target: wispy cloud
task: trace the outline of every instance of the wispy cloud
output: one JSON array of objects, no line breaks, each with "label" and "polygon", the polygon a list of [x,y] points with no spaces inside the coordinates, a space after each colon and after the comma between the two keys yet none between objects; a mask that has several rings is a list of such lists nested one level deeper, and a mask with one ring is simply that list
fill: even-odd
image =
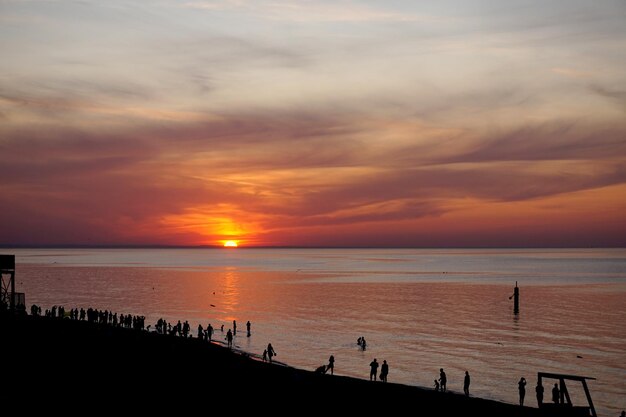
[{"label": "wispy cloud", "polygon": [[205,0],[185,3],[184,7],[214,11],[235,11],[253,13],[257,16],[268,19],[301,22],[413,22],[436,19],[435,17],[410,13],[401,13],[380,8],[375,8],[352,1],[338,1],[334,2],[316,1],[265,1],[243,0]]}]

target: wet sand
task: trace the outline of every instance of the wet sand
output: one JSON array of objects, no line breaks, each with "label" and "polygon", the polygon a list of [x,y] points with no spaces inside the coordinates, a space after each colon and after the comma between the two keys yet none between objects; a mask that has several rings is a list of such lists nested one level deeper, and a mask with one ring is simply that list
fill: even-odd
[{"label": "wet sand", "polygon": [[[213,410],[236,411],[241,407],[255,411],[297,415],[307,410],[345,410],[352,415],[409,410],[412,415],[536,416],[540,410],[450,393],[439,393],[431,390],[399,384],[375,382],[336,375],[323,375],[286,366],[272,365],[203,341],[76,321],[27,316],[15,318],[6,316],[1,319],[3,354],[5,360],[4,375],[12,375],[11,382],[3,381],[4,395],[17,401],[44,400],[57,405],[91,411],[77,404],[98,405],[104,407],[172,407],[184,410]],[[334,370],[340,373],[341,363],[337,362]]]}]

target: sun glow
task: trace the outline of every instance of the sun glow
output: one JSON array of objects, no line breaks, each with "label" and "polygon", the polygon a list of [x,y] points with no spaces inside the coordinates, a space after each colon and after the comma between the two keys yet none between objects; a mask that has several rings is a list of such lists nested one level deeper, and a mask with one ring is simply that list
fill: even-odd
[{"label": "sun glow", "polygon": [[237,241],[229,240],[224,243],[224,247],[234,248],[238,247],[238,243]]}]

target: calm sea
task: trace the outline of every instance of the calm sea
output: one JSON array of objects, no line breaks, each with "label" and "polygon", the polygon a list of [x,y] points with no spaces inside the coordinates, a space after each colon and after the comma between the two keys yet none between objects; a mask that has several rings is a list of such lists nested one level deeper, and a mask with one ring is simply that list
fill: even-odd
[{"label": "calm sea", "polygon": [[[522,375],[528,380],[526,404],[535,406],[534,389],[537,371],[582,375],[597,378],[589,382],[592,397],[600,416],[617,416],[626,406],[626,249],[553,250],[441,250],[379,249],[164,249],[4,250],[0,252],[17,254],[17,289],[26,293],[27,304],[37,303],[45,309],[55,305],[93,307],[147,316],[149,324],[162,317],[170,321],[189,320],[195,332],[198,323],[217,327],[217,339],[224,339],[218,328],[224,323],[224,333],[236,319],[239,331],[234,342],[243,350],[260,354],[269,341],[274,345],[279,360],[293,366],[312,370],[335,355],[335,373],[367,379],[371,359],[386,360],[390,366],[389,381],[431,388],[440,368],[446,369],[449,389],[461,392],[465,369],[472,377],[471,395],[517,403],[517,382]],[[521,314],[514,315],[511,297],[516,280],[520,288]],[[583,391],[571,386],[573,402],[585,403]],[[355,341],[362,335],[367,341],[367,351],[360,351]],[[252,337],[245,337],[245,322],[252,321]],[[550,398],[550,386],[546,386],[546,397]]]}]

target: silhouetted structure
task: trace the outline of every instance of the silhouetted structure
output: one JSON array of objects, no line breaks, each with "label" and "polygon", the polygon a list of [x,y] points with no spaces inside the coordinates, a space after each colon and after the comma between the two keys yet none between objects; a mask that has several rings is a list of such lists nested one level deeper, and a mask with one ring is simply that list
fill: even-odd
[{"label": "silhouetted structure", "polygon": [[17,293],[15,287],[15,255],[0,255],[0,309],[4,310],[8,309],[12,312],[20,311],[26,312],[24,293]]},{"label": "silhouetted structure", "polygon": [[517,281],[516,282],[513,295],[509,297],[509,299],[513,298],[514,302],[514,314],[518,314],[519,312],[519,290],[518,286]]},{"label": "silhouetted structure", "polygon": [[[581,376],[562,374],[538,372],[538,386],[542,383],[542,378],[555,379],[560,383],[555,383],[552,392],[552,404],[546,403],[542,403],[541,408],[548,411],[552,414],[565,415],[588,416],[597,417],[594,405],[587,385],[586,380],[595,380],[595,378]],[[569,395],[567,387],[566,380],[581,382],[588,402],[588,406],[574,406]]]},{"label": "silhouetted structure", "polygon": [[463,387],[465,395],[468,396],[469,396],[470,377],[468,371],[465,371],[464,383],[464,387]]},{"label": "silhouetted structure", "polygon": [[527,383],[524,377],[521,377],[518,383],[519,398],[519,402],[520,406],[524,406],[525,391],[525,387]]},{"label": "silhouetted structure", "polygon": [[376,381],[377,379],[377,372],[379,365],[376,358],[374,358],[370,365],[371,370],[370,371],[370,381]]}]

